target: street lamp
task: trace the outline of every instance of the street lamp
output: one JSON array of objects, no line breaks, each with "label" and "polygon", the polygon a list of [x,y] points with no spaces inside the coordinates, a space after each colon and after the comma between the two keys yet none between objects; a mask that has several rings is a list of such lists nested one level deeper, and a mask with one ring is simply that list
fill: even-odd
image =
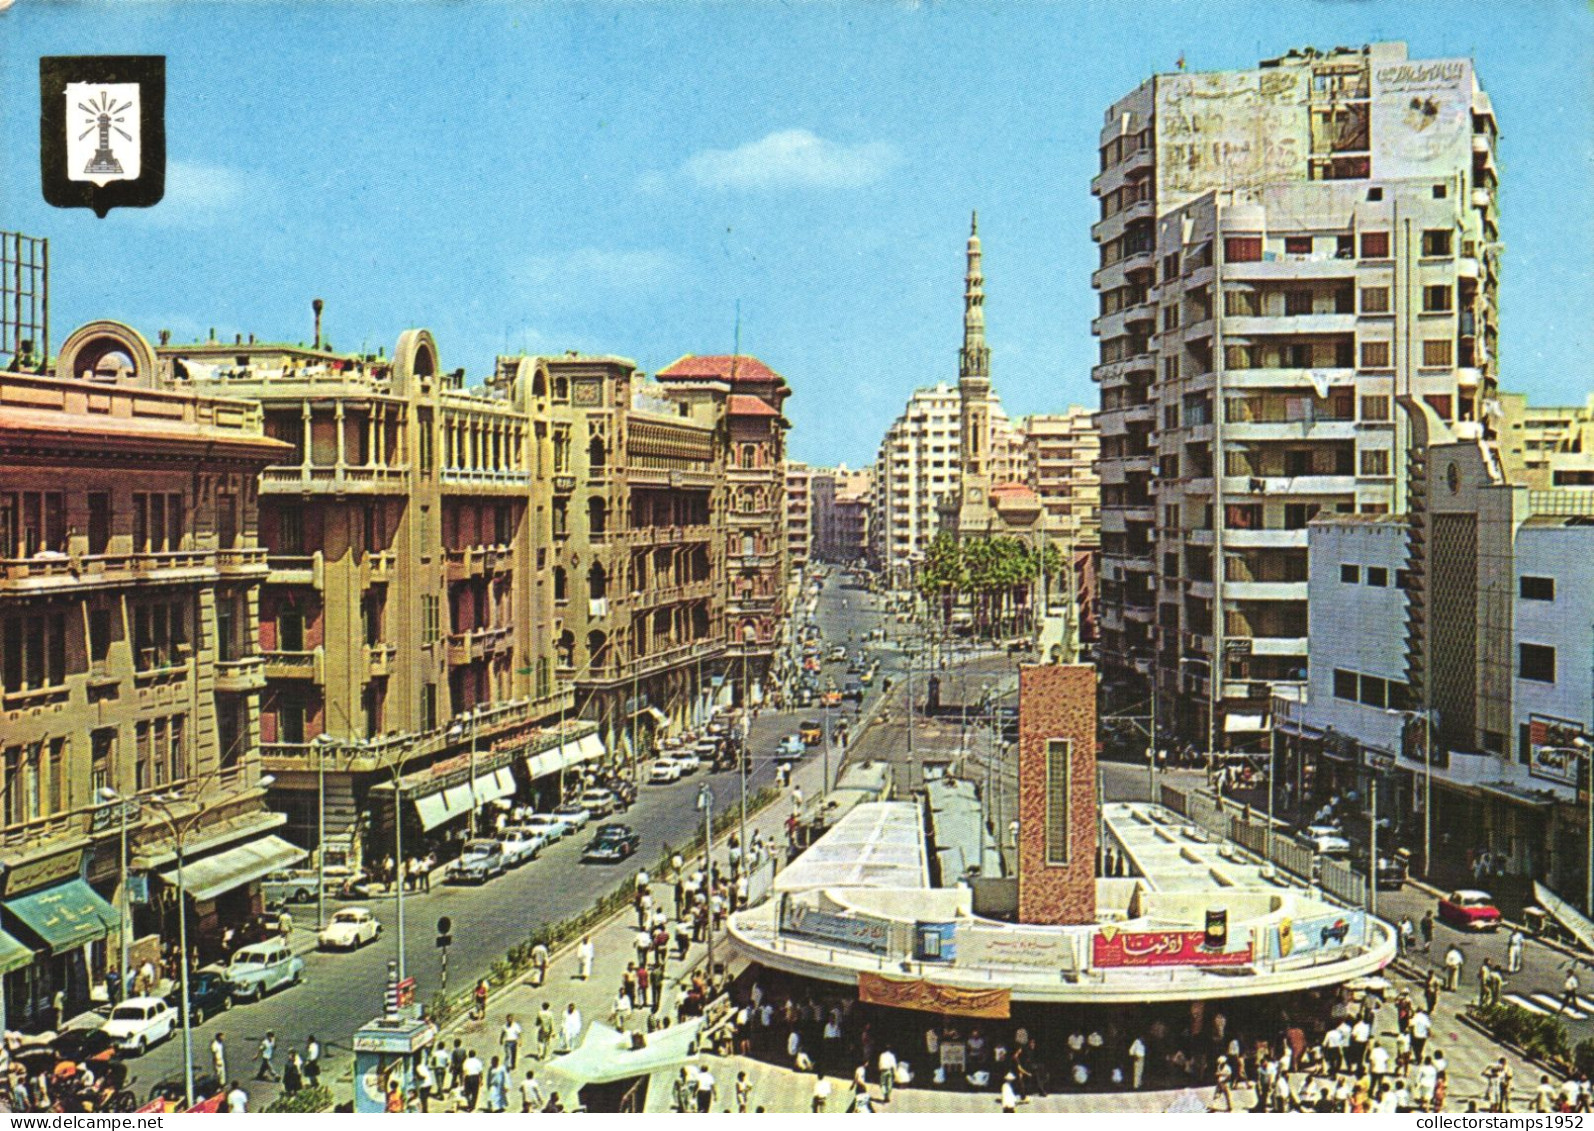
[{"label": "street lamp", "polygon": [[[170,795],[149,795],[145,800],[171,832],[177,867],[179,934],[179,962],[181,993],[181,1022],[183,1037],[185,1099],[189,1108],[194,1106],[194,1086],[192,1020],[187,922],[187,901],[184,850],[186,838],[208,810],[202,801],[196,797],[194,811],[181,820],[172,813],[172,806],[182,801],[180,790],[174,790]],[[256,782],[256,789],[265,790],[275,783],[274,775],[264,775]]]},{"label": "street lamp", "polygon": [[127,981],[129,962],[129,940],[131,925],[128,885],[129,881],[127,803],[115,790],[107,786],[98,790],[101,801],[118,803],[120,807],[119,821],[120,829],[120,862],[121,878],[119,907],[120,913],[120,964],[118,974],[118,992],[120,1001],[127,998]]},{"label": "street lamp", "polygon": [[318,932],[326,928],[325,908],[325,867],[326,833],[325,811],[326,785],[324,764],[327,748],[337,744],[337,740],[324,732],[315,736],[312,742],[317,754],[318,805],[317,871],[318,891],[317,900]]},{"label": "street lamp", "polygon": [[707,907],[707,921],[706,930],[708,975],[711,995],[714,989],[715,972],[713,946],[714,929],[712,896],[712,815],[714,796],[710,787],[704,782],[697,795],[696,806],[703,812],[704,828],[704,882],[709,885],[709,891],[705,895]]},{"label": "street lamp", "polygon": [[[1424,825],[1423,840],[1423,874],[1425,879],[1431,879],[1432,841],[1432,790],[1433,772],[1432,745],[1435,712],[1431,709],[1421,710],[1408,710],[1396,708],[1386,708],[1386,714],[1407,720],[1422,719],[1424,723],[1424,767],[1423,806]],[[1590,906],[1594,906],[1594,870],[1590,871]],[[1594,830],[1591,830],[1591,861],[1594,861]],[[1591,791],[1591,812],[1594,812],[1594,791]]]}]

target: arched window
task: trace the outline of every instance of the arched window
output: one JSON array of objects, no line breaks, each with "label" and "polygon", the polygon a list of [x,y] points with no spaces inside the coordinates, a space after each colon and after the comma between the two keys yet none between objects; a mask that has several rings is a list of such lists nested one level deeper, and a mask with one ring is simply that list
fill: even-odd
[{"label": "arched window", "polygon": [[556,401],[568,401],[569,397],[569,388],[568,379],[563,376],[556,376],[553,380],[552,384],[553,392],[553,399]]},{"label": "arched window", "polygon": [[555,566],[553,570],[553,596],[556,601],[562,601],[567,599],[567,572],[563,566]]},{"label": "arched window", "polygon": [[758,451],[757,444],[745,443],[741,447],[741,468],[754,468],[759,465],[757,461]]},{"label": "arched window", "polygon": [[605,535],[606,531],[606,519],[607,505],[605,500],[599,497],[594,497],[588,500],[589,522],[589,532],[593,537]]},{"label": "arched window", "polygon": [[557,662],[560,667],[574,667],[574,660],[575,638],[573,632],[565,630],[558,639],[556,646]]},{"label": "arched window", "polygon": [[589,597],[594,600],[606,598],[608,580],[607,573],[602,564],[595,562],[588,571],[588,581]]},{"label": "arched window", "polygon": [[532,395],[535,397],[542,397],[547,395],[547,384],[544,372],[539,368],[534,371],[532,383]]},{"label": "arched window", "polygon": [[587,646],[590,667],[594,670],[600,669],[606,666],[608,662],[608,643],[606,634],[601,631],[595,630],[588,633]]},{"label": "arched window", "polygon": [[589,464],[589,469],[595,471],[602,470],[606,464],[607,449],[601,437],[593,437],[589,444],[588,456]]},{"label": "arched window", "polygon": [[741,629],[741,638],[744,643],[753,643],[757,641],[758,636],[756,623],[750,620],[743,622]]}]

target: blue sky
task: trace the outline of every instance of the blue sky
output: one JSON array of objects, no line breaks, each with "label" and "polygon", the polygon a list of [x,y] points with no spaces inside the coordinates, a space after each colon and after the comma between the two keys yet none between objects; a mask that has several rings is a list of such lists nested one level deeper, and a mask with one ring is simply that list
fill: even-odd
[{"label": "blue sky", "polygon": [[[1089,184],[1105,105],[1184,55],[1191,70],[1244,67],[1292,48],[1406,39],[1414,57],[1472,55],[1501,122],[1502,382],[1541,403],[1583,400],[1594,350],[1592,16],[1577,0],[1452,3],[1321,2],[528,4],[450,3],[17,3],[0,14],[0,133],[8,159],[0,167],[0,225],[52,239],[54,338],[91,317],[121,317],[145,331],[308,340],[311,297],[325,298],[327,335],[338,349],[391,347],[402,328],[424,324],[437,334],[444,364],[480,377],[498,352],[585,350],[629,355],[651,373],[685,352],[729,352],[740,302],[742,344],[791,380],[792,454],[813,462],[866,462],[913,386],[955,379],[967,213],[978,207],[986,255],[988,330],[997,387],[1012,414],[1094,404]],[[170,177],[166,202],[149,212],[52,210],[40,200],[36,153],[39,54],[167,54]]]}]

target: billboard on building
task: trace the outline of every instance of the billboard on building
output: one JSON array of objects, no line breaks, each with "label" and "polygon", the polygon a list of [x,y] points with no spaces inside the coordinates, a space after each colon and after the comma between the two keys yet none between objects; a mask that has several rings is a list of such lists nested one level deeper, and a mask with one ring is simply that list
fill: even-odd
[{"label": "billboard on building", "polygon": [[1447,177],[1457,168],[1471,165],[1471,98],[1473,81],[1469,59],[1445,59],[1397,62],[1373,67],[1371,90],[1372,151],[1374,156],[1373,177],[1381,179],[1435,175]]},{"label": "billboard on building", "polygon": [[1588,741],[1582,724],[1538,715],[1531,715],[1529,721],[1529,776],[1574,788],[1578,785],[1579,762],[1585,756],[1578,743]]},{"label": "billboard on building", "polygon": [[822,911],[785,896],[780,909],[780,932],[846,948],[884,954],[890,950],[890,922],[866,916],[844,915]]},{"label": "billboard on building", "polygon": [[1212,190],[1305,179],[1309,148],[1307,111],[1308,73],[1304,67],[1261,70],[1165,75],[1157,79],[1156,114],[1158,192],[1171,208]]},{"label": "billboard on building", "polygon": [[1252,948],[1248,941],[1243,949],[1231,950],[1207,949],[1205,930],[1184,931],[1124,932],[1105,927],[1093,936],[1092,965],[1098,968],[1176,966],[1230,966],[1247,965],[1253,961]]},{"label": "billboard on building", "polygon": [[1363,945],[1366,939],[1367,924],[1365,912],[1348,909],[1337,913],[1298,919],[1287,917],[1268,932],[1272,943],[1271,952],[1273,957],[1288,958],[1324,951]]},{"label": "billboard on building", "polygon": [[1075,968],[1075,953],[1072,933],[1054,929],[995,928],[960,925],[956,933],[956,943],[960,964],[971,967],[1026,968],[1071,971]]}]

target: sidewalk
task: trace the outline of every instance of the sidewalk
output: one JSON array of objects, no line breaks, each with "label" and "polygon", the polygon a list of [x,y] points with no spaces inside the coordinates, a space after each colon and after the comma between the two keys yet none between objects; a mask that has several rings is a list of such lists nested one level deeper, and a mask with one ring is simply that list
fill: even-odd
[{"label": "sidewalk", "polygon": [[[582,1016],[584,1030],[594,1020],[610,1022],[611,1012],[627,963],[634,961],[635,914],[628,908],[591,933],[595,954],[591,979],[580,980],[575,939],[551,955],[545,985],[535,988],[522,979],[492,996],[484,1021],[465,1016],[447,1024],[437,1039],[451,1047],[457,1037],[486,1061],[503,1053],[498,1040],[506,1015],[512,1014],[525,1030],[521,1046],[521,1061],[512,1079],[518,1085],[528,1067],[537,1067],[544,1093],[568,1090],[568,1082],[541,1076],[541,1063],[536,1058],[535,1017],[545,1001],[559,1018],[573,1002]],[[684,959],[676,960],[672,946],[658,1016],[673,1016],[683,985],[707,957],[708,945],[693,942]],[[789,800],[782,799],[747,821],[748,836],[757,830],[783,854],[786,841],[785,823],[791,812]],[[818,793],[823,761],[814,757],[799,766],[792,779],[810,798]],[[657,877],[651,888],[656,905],[670,911],[673,904],[673,885]],[[730,955],[728,935],[722,930],[714,936],[715,963],[725,963]],[[716,856],[723,864],[725,844],[737,827],[733,825],[715,841]],[[630,1028],[637,1029],[647,1014],[633,1010]],[[700,855],[685,862],[689,870],[702,859]],[[518,1099],[510,1106],[518,1111]]]}]

